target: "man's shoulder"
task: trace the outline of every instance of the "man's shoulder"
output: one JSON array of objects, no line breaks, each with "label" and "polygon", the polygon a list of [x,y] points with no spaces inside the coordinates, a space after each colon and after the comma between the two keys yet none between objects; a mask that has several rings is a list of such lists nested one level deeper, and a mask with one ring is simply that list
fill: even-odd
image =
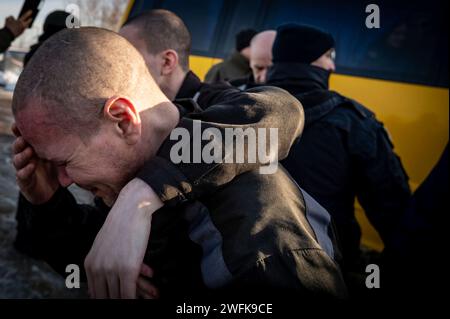
[{"label": "man's shoulder", "polygon": [[245,100],[247,105],[255,105],[258,103],[263,103],[268,106],[275,107],[281,103],[292,103],[296,105],[301,103],[285,90],[277,87],[269,86],[256,86],[246,90],[242,90],[233,86],[229,82],[222,81],[214,83],[204,83],[200,91],[196,101],[204,110],[216,104],[231,103],[239,103],[242,105]]},{"label": "man's shoulder", "polygon": [[224,66],[226,61],[222,61],[212,66],[210,70],[212,72],[219,72],[222,67]]},{"label": "man's shoulder", "polygon": [[376,118],[375,114],[371,110],[354,100],[338,94],[336,97],[336,105],[327,115],[322,118],[323,122],[334,125],[334,126],[347,132],[370,131],[377,129],[380,125],[380,123]]},{"label": "man's shoulder", "polygon": [[222,61],[212,66],[209,70],[205,76],[205,81],[209,83],[214,83],[219,77],[220,79],[220,73],[224,62]]}]

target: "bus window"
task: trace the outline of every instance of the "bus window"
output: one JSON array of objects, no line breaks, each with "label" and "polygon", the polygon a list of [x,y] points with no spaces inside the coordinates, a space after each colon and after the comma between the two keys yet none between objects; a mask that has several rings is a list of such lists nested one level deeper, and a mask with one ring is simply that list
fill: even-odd
[{"label": "bus window", "polygon": [[448,86],[448,26],[446,5],[444,1],[436,0],[429,0],[425,6],[421,0],[414,0],[408,1],[408,5],[402,2],[382,0],[377,1],[380,12],[380,29],[366,27],[365,20],[370,13],[366,13],[366,3],[356,0],[341,2],[329,0],[299,1],[290,0],[269,1],[264,14],[263,28],[273,28],[282,23],[293,22],[312,25],[323,29],[331,33],[336,40],[337,61],[337,73],[352,75],[444,87]]},{"label": "bus window", "polygon": [[238,1],[231,11],[230,16],[227,20],[228,24],[226,24],[226,32],[221,33],[225,40],[219,42],[216,51],[212,53],[215,56],[224,58],[233,52],[235,48],[235,36],[240,30],[251,28],[262,31],[258,29],[259,19],[260,19],[264,1],[260,0],[249,0],[245,1]]},{"label": "bus window", "polygon": [[213,1],[207,0],[195,0],[187,1],[167,0],[162,3],[161,8],[173,11],[175,13],[183,19],[192,35],[192,52],[195,54],[206,54],[210,52],[213,41],[213,38],[217,27],[221,21],[221,12],[224,0],[217,0]]}]

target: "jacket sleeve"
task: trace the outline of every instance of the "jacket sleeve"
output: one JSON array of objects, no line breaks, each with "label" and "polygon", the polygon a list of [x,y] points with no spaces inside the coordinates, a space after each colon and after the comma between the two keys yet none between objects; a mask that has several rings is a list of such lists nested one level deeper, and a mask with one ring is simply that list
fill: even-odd
[{"label": "jacket sleeve", "polygon": [[[137,176],[143,180],[151,187],[166,205],[175,205],[190,199],[196,199],[209,194],[230,181],[235,177],[247,171],[266,166],[272,162],[286,157],[291,146],[301,133],[304,125],[304,113],[300,102],[284,90],[273,87],[260,87],[243,92],[234,88],[223,90],[216,94],[204,94],[202,105],[206,103],[212,106],[203,111],[189,114],[181,119],[176,129],[172,131],[171,137],[167,138],[155,157],[146,163]],[[208,163],[201,158],[202,152],[211,141],[200,137],[207,129],[214,130],[221,138],[214,137],[213,141],[222,150],[216,160]],[[245,137],[241,142],[227,143],[226,136],[230,128],[247,132],[254,130],[255,134],[255,143],[249,143]],[[189,156],[188,160],[174,161],[174,151],[181,145],[187,145]],[[254,144],[254,153],[274,154],[278,157],[263,157],[249,158],[249,144]],[[240,163],[235,156],[238,151],[244,156]],[[273,144],[274,130],[270,129],[277,129],[278,139]],[[264,143],[257,143],[260,136]],[[185,132],[186,140],[180,135]],[[261,132],[266,134],[265,139]],[[177,132],[182,132],[177,137]]]},{"label": "jacket sleeve", "polygon": [[349,146],[355,161],[355,168],[358,172],[357,177],[357,197],[370,221],[378,231],[385,245],[389,245],[396,230],[401,217],[407,207],[411,194],[408,182],[408,177],[399,158],[395,153],[388,134],[381,123],[372,118],[370,130],[362,131],[358,133],[349,135]]},{"label": "jacket sleeve", "polygon": [[14,245],[20,251],[31,256],[45,261],[60,274],[64,275],[66,266],[70,264],[75,264],[79,266],[83,279],[85,279],[84,268],[84,260],[89,251],[96,236],[106,218],[107,206],[97,201],[98,206],[78,205],[73,196],[67,189],[61,187],[47,203],[40,205],[32,205],[20,193],[16,218],[17,222],[17,235]]},{"label": "jacket sleeve", "polygon": [[[271,255],[258,261],[256,265],[238,274],[233,283],[223,290],[228,291],[234,295],[238,292],[244,296],[246,292],[250,295],[265,296],[295,295],[302,298],[302,300],[325,300],[348,299],[348,293],[347,288],[338,264],[334,261],[321,249],[302,249],[286,252],[282,255],[278,254]],[[269,291],[266,287],[270,287]]]},{"label": "jacket sleeve", "polygon": [[0,53],[2,53],[7,50],[15,38],[11,31],[7,28],[5,27],[2,29],[0,29]]}]

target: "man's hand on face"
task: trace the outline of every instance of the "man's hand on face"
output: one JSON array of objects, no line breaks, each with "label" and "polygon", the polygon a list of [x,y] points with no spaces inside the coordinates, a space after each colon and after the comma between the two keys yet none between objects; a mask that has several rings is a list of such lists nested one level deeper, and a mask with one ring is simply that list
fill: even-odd
[{"label": "man's hand on face", "polygon": [[16,175],[17,183],[23,196],[30,202],[35,205],[42,204],[50,200],[51,198],[60,186],[58,181],[55,167],[50,163],[38,158],[32,147],[27,143],[21,135],[15,123],[11,129],[16,137],[16,139],[12,146],[13,156],[13,164],[16,170]]},{"label": "man's hand on face", "polygon": [[[145,287],[149,287],[139,277],[150,234],[152,214],[164,205],[151,188],[140,179],[135,178],[122,189],[97,236],[90,251],[85,260],[84,264],[87,276],[89,293],[92,298],[136,298],[136,293],[138,289],[145,291]],[[147,292],[147,297],[156,294]],[[154,286],[148,290],[153,291]]]},{"label": "man's hand on face", "polygon": [[27,27],[31,24],[32,20],[32,11],[30,10],[25,13],[18,19],[15,19],[15,18],[11,16],[7,17],[5,21],[5,25],[11,32],[14,36],[15,37],[17,37],[23,33]]}]

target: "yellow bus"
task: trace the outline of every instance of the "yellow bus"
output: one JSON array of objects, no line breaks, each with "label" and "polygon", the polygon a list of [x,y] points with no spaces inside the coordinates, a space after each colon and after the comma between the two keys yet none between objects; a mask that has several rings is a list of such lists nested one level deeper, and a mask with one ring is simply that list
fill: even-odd
[{"label": "yellow bus", "polygon": [[[171,10],[184,20],[192,35],[192,55],[190,59],[190,67],[202,80],[211,66],[219,62],[233,51],[235,33],[245,28],[253,28],[259,31],[273,29],[284,22],[296,22],[314,25],[332,33],[336,40],[336,57],[337,72],[331,77],[330,85],[332,89],[358,101],[372,110],[385,125],[389,132],[399,155],[410,178],[410,183],[413,190],[423,181],[438,160],[448,142],[449,126],[448,55],[448,13],[446,0],[377,1],[380,18],[380,28],[369,28],[365,22],[371,12],[367,10],[367,2],[359,0],[336,1],[330,0],[171,0],[130,0],[122,22],[145,10],[160,8]],[[368,247],[380,251],[384,248],[382,242],[358,205],[357,218],[362,227],[363,236],[362,243]]]}]

